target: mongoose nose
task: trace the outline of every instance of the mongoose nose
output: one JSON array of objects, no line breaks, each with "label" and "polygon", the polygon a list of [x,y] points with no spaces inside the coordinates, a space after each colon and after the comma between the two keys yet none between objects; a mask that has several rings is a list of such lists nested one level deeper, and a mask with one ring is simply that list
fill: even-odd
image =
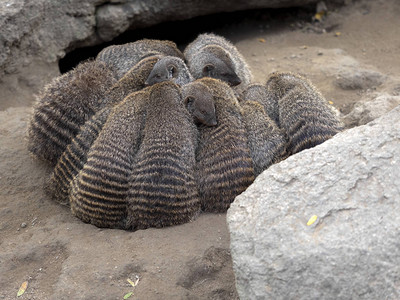
[{"label": "mongoose nose", "polygon": [[231,83],[233,85],[231,86],[236,86],[242,83],[241,82],[241,81],[239,77],[237,77],[233,79]]},{"label": "mongoose nose", "polygon": [[208,122],[208,126],[216,126],[217,125],[217,121],[214,117],[212,120],[211,118]]}]

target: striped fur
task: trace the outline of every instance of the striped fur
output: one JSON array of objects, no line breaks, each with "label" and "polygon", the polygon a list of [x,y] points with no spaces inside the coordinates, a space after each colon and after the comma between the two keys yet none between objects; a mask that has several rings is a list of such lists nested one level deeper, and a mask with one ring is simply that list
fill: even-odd
[{"label": "striped fur", "polygon": [[259,102],[253,101],[245,101],[241,103],[243,120],[247,133],[248,143],[256,176],[273,164],[280,161],[286,154],[286,141],[283,133],[277,126],[276,124],[266,113],[263,106]]},{"label": "striped fur", "polygon": [[156,64],[161,58],[161,56],[151,56],[141,60],[125,73],[123,77],[118,80],[107,92],[106,96],[107,98],[107,102],[113,104],[117,103],[121,101],[132,92],[138,91],[146,87],[146,81]]},{"label": "striped fur", "polygon": [[143,140],[139,150],[134,160],[132,173],[129,181],[128,212],[127,227],[133,230],[151,227],[161,227],[180,224],[193,220],[200,211],[200,203],[194,178],[195,154],[197,139],[197,129],[183,103],[178,86],[171,82],[163,82],[152,86],[143,133]]},{"label": "striped fur", "polygon": [[279,122],[287,137],[288,141],[287,149],[289,154],[295,154],[305,149],[313,147],[329,139],[343,129],[343,125],[337,117],[335,113],[321,94],[309,81],[297,74],[289,73],[281,73],[277,72],[272,74],[267,81],[266,86],[268,93],[278,101],[279,111]]},{"label": "striped fur", "polygon": [[69,205],[70,184],[74,178],[83,167],[87,160],[87,155],[90,148],[98,136],[111,111],[111,108],[107,107],[97,113],[88,121],[83,125],[78,135],[73,139],[59,159],[50,178],[47,189],[53,198],[58,202],[65,205]]},{"label": "striped fur", "polygon": [[104,49],[97,55],[96,60],[101,61],[116,70],[118,79],[122,78],[136,63],[145,58],[151,56],[175,56],[184,59],[183,55],[174,42],[165,40],[159,40],[143,39],[135,42],[119,45],[113,45]]},{"label": "striped fur", "polygon": [[194,81],[191,85],[202,85],[207,87],[213,96],[215,104],[217,122],[217,126],[211,127],[199,126],[199,145],[196,155],[196,170],[195,172],[197,180],[202,209],[209,212],[223,212],[227,210],[235,197],[246,189],[254,181],[254,171],[244,125],[242,121],[241,110],[238,102],[234,95],[233,90],[225,83],[219,80],[208,78],[205,78]]},{"label": "striped fur", "polygon": [[83,221],[100,227],[125,228],[126,210],[126,197],[129,186],[128,181],[132,168],[133,158],[138,150],[140,144],[142,131],[146,114],[146,108],[148,97],[148,88],[131,94],[115,107],[104,125],[98,137],[88,152],[86,163],[71,183],[70,203],[72,213]]},{"label": "striped fur", "polygon": [[[234,86],[235,91],[240,93],[247,85],[251,83],[253,76],[244,58],[235,46],[225,38],[214,34],[209,33],[207,34],[201,34],[191,43],[185,48],[184,53],[186,59],[190,70],[194,78],[198,79],[207,76],[222,80]],[[210,71],[204,68],[209,65],[213,65],[214,69]]]},{"label": "striped fur", "polygon": [[50,162],[51,165],[55,165],[58,159],[64,151],[67,146],[79,131],[80,126],[84,124],[93,114],[104,106],[104,96],[106,92],[115,82],[115,78],[114,74],[105,64],[92,61],[88,61],[81,64],[73,70],[63,75],[58,77],[44,89],[43,93],[38,97],[38,102],[35,106],[28,130],[28,150],[38,158]]},{"label": "striped fur", "polygon": [[265,111],[271,120],[273,120],[279,127],[279,112],[278,101],[273,96],[269,94],[265,86],[258,83],[254,83],[249,85],[243,93],[242,97],[244,101],[254,101],[258,102],[263,106]]}]

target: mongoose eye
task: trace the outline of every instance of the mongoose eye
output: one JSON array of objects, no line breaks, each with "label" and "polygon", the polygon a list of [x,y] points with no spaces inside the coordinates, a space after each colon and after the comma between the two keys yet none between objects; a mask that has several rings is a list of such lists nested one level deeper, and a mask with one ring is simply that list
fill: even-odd
[{"label": "mongoose eye", "polygon": [[189,96],[185,98],[184,101],[185,105],[189,106],[190,105],[194,102],[195,99],[193,98],[195,97]]},{"label": "mongoose eye", "polygon": [[177,72],[177,68],[173,65],[169,65],[171,66],[168,66],[168,72],[171,77],[176,77]]},{"label": "mongoose eye", "polygon": [[203,68],[203,72],[207,74],[214,70],[215,67],[212,65],[207,65]]}]

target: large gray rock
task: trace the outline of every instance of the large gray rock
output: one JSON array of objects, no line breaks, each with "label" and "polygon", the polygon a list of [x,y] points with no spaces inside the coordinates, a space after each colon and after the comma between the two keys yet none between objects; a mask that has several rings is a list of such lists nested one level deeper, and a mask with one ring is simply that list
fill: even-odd
[{"label": "large gray rock", "polygon": [[[268,169],[257,178],[253,185],[236,198],[228,212],[228,222],[231,235],[231,248],[238,292],[241,299],[400,299],[400,175],[400,105],[387,114],[366,125],[345,131],[315,148],[303,151]],[[306,225],[314,214],[317,218],[314,224]]]}]

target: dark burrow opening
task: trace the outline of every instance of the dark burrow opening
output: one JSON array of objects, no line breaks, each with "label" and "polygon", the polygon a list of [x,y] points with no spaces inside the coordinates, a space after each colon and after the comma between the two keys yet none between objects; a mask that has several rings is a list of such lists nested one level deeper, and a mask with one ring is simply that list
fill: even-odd
[{"label": "dark burrow opening", "polygon": [[188,20],[180,21],[172,21],[159,24],[151,27],[126,31],[111,41],[94,46],[88,47],[78,48],[66,54],[59,62],[59,68],[61,73],[67,72],[83,61],[94,57],[104,48],[111,45],[128,43],[145,38],[151,39],[170,40],[175,42],[182,51],[186,45],[196,38],[199,33],[211,32],[222,35],[234,42],[241,39],[241,35],[252,33],[258,35],[260,31],[265,32],[287,27],[294,29],[299,25],[311,22],[312,18],[315,13],[315,5],[309,5],[304,7],[273,9],[263,9],[251,10],[227,13],[221,13],[197,17]]}]

